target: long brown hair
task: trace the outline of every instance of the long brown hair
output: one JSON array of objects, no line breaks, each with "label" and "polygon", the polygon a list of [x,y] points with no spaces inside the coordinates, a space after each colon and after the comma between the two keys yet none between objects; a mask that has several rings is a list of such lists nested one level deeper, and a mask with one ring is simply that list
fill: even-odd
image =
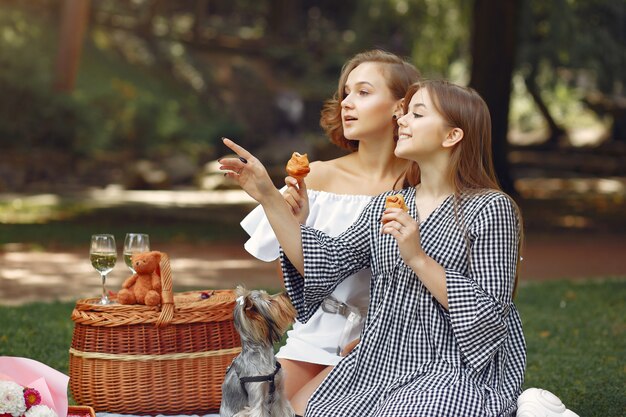
[{"label": "long brown hair", "polygon": [[[411,98],[421,89],[426,89],[431,97],[435,109],[442,118],[449,128],[460,128],[464,134],[463,139],[452,147],[448,172],[448,180],[454,185],[455,193],[454,206],[457,223],[460,223],[465,234],[469,253],[469,243],[462,213],[462,202],[463,196],[483,193],[489,190],[496,190],[506,195],[502,190],[497,180],[493,163],[492,151],[491,120],[488,107],[480,95],[472,88],[464,87],[442,80],[429,80],[413,84],[407,91],[404,102],[404,111],[406,115]],[[515,209],[519,226],[518,259],[513,294],[516,290],[518,281],[521,252],[523,241],[523,225],[520,210],[511,197],[507,195]],[[415,186],[420,183],[420,168],[414,161],[410,166],[405,177],[405,186]]]},{"label": "long brown hair", "polygon": [[[346,150],[354,151],[358,150],[358,141],[345,138],[341,118],[341,103],[345,97],[345,87],[348,76],[353,69],[366,62],[379,63],[385,77],[387,85],[395,99],[399,100],[403,98],[410,85],[418,81],[420,77],[418,70],[411,64],[403,60],[395,54],[380,50],[372,50],[357,54],[343,65],[338,84],[338,88],[332,99],[326,101],[321,112],[320,125],[333,143]],[[394,130],[394,139],[397,140],[397,124]]]}]

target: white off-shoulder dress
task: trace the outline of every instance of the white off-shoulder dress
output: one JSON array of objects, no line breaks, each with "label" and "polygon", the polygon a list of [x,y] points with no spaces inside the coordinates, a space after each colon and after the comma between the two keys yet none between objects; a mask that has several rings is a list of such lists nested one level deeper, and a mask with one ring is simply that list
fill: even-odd
[{"label": "white off-shoulder dress", "polygon": [[[344,329],[349,329],[348,314],[341,314],[326,312],[320,306],[313,314],[306,323],[296,322],[288,333],[286,344],[277,353],[276,357],[325,365],[336,365],[342,357],[337,354],[338,346],[342,342]],[[306,225],[322,231],[330,236],[337,236],[346,230],[357,218],[371,200],[372,196],[337,194],[313,190],[308,190],[310,210]],[[277,259],[280,253],[279,244],[261,206],[257,206],[240,224],[251,237],[245,244],[246,250],[258,259],[268,262]],[[336,300],[360,311],[365,318],[369,299],[371,273],[369,269],[364,269],[338,282],[331,295]],[[352,330],[352,334],[359,334],[362,328],[362,322]]]}]

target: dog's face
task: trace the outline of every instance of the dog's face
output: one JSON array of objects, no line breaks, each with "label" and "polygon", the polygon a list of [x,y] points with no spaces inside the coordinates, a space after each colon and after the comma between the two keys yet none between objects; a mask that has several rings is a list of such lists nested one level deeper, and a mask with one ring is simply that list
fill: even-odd
[{"label": "dog's face", "polygon": [[296,316],[296,312],[287,295],[282,293],[271,296],[262,290],[255,290],[249,291],[240,286],[236,289],[237,300],[234,311],[234,323],[241,336],[242,340],[258,344],[272,344],[279,341],[282,336],[294,321]]}]

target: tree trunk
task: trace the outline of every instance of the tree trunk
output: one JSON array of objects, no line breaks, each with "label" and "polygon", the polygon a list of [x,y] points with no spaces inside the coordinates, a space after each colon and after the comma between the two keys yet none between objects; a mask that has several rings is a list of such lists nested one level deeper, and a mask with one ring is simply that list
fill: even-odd
[{"label": "tree trunk", "polygon": [[61,23],[58,48],[55,67],[54,86],[54,90],[62,92],[71,92],[74,88],[78,71],[83,42],[84,35],[87,25],[89,13],[89,0],[64,0],[62,6]]},{"label": "tree trunk", "polygon": [[527,90],[533,99],[544,119],[547,122],[549,130],[549,136],[546,142],[547,145],[558,147],[560,138],[566,135],[566,131],[558,125],[550,113],[550,112],[541,95],[540,89],[536,82],[537,71],[535,65],[532,70],[524,79]]},{"label": "tree trunk", "polygon": [[473,25],[471,41],[472,64],[470,86],[477,90],[484,99],[490,109],[492,122],[492,144],[495,169],[500,183],[504,191],[512,195],[517,195],[512,178],[508,161],[508,144],[507,135],[512,73],[515,61],[517,37],[517,28],[520,6],[520,0],[475,0],[473,14]]}]

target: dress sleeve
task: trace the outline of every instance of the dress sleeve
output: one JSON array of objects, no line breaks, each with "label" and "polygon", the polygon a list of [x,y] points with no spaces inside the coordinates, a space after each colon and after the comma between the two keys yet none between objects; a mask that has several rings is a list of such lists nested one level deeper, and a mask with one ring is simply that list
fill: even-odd
[{"label": "dress sleeve", "polygon": [[[244,244],[244,248],[252,255],[258,259],[267,262],[275,261],[280,256],[280,249],[278,241],[270,224],[262,207],[259,205],[254,209],[239,223],[250,237]],[[308,192],[310,208],[314,208],[316,199],[314,193]],[[307,220],[307,225],[313,220],[311,214]],[[285,186],[279,190],[281,194],[288,188]]]},{"label": "dress sleeve", "polygon": [[261,205],[254,209],[242,220],[240,224],[245,231],[249,234],[250,238],[245,242],[244,247],[250,254],[259,259],[266,262],[272,261],[278,258],[279,254],[279,246],[278,242]]},{"label": "dress sleeve", "polygon": [[306,226],[301,226],[305,278],[300,274],[281,250],[281,263],[285,287],[298,314],[298,320],[305,323],[314,313],[326,297],[347,277],[369,266],[370,262],[371,205],[371,201],[353,225],[337,237],[332,237],[322,232]]},{"label": "dress sleeve", "polygon": [[463,355],[474,369],[481,370],[493,357],[506,341],[509,333],[508,318],[512,303],[512,293],[516,274],[520,233],[520,225],[516,211],[508,197],[498,196],[484,206],[471,226],[469,231],[472,242],[469,257],[469,276],[449,269],[446,272],[449,314],[453,330]]}]

